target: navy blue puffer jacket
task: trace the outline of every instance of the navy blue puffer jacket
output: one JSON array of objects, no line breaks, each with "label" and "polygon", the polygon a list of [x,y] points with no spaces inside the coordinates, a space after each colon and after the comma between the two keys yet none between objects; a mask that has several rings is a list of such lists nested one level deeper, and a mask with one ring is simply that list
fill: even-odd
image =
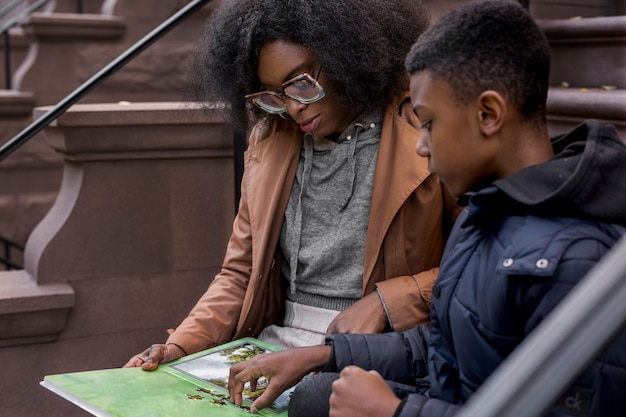
[{"label": "navy blue puffer jacket", "polygon": [[[626,226],[626,147],[612,127],[589,122],[553,143],[558,154],[548,162],[528,168],[475,193],[464,196],[467,207],[456,223],[444,254],[439,276],[433,291],[430,328],[420,326],[406,332],[375,335],[333,335],[326,340],[333,345],[333,356],[326,369],[337,371],[350,364],[377,370],[385,378],[411,387],[397,411],[396,416],[451,416],[458,409],[621,237]],[[607,348],[571,388],[581,398],[580,409],[568,409],[566,402],[554,404],[550,416],[626,416],[626,332]]]}]

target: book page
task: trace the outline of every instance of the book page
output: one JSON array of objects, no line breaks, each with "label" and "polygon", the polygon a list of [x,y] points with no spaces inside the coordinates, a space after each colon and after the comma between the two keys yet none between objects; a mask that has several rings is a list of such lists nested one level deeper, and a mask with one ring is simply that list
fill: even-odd
[{"label": "book page", "polygon": [[[230,367],[260,354],[268,353],[276,350],[258,341],[250,339],[243,339],[223,345],[218,350],[212,349],[207,353],[193,355],[188,359],[182,359],[169,366],[170,369],[175,370],[193,378],[198,379],[212,385],[216,389],[200,389],[194,394],[188,394],[198,400],[206,400],[215,405],[224,405],[228,399],[227,385]],[[278,397],[272,405],[264,410],[278,414],[286,411],[290,395],[295,387],[286,391]],[[249,382],[244,386],[243,397],[244,401],[251,403],[256,398],[263,393],[267,385],[267,379],[261,378],[258,382],[256,391],[250,391]],[[249,410],[249,404],[243,404],[242,408]]]}]

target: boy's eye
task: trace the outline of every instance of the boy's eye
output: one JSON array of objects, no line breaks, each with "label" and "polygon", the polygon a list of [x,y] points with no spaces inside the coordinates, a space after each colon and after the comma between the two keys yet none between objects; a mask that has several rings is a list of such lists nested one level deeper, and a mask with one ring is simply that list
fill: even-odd
[{"label": "boy's eye", "polygon": [[432,123],[432,121],[429,121],[429,122],[421,124],[420,129],[426,129],[427,131],[431,131]]}]

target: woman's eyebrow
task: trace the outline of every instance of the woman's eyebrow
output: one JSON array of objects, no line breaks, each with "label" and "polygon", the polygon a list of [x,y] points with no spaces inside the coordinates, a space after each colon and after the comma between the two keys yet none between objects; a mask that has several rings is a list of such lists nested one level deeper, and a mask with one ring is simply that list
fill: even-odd
[{"label": "woman's eyebrow", "polygon": [[288,73],[283,82],[285,82],[293,78],[306,72],[308,72],[312,71],[315,66],[315,62],[308,62],[302,64],[297,67],[295,67],[292,71]]},{"label": "woman's eyebrow", "polygon": [[273,91],[277,92],[280,91],[283,83],[288,81],[295,77],[304,73],[312,71],[315,65],[315,62],[308,62],[300,65],[294,68],[288,73],[286,75],[279,86],[271,86],[261,83],[262,87],[269,91]]}]

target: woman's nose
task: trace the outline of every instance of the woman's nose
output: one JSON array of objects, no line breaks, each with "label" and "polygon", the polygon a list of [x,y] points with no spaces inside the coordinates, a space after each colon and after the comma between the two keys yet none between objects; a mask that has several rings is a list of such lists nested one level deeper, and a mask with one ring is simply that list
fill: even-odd
[{"label": "woman's nose", "polygon": [[285,101],[287,106],[287,112],[291,117],[295,119],[295,117],[300,111],[306,107],[307,107],[307,104],[304,104],[296,100],[289,97],[285,97]]},{"label": "woman's nose", "polygon": [[430,153],[428,145],[428,131],[424,129],[420,131],[416,145],[416,153],[422,157],[426,157],[430,156]]}]

